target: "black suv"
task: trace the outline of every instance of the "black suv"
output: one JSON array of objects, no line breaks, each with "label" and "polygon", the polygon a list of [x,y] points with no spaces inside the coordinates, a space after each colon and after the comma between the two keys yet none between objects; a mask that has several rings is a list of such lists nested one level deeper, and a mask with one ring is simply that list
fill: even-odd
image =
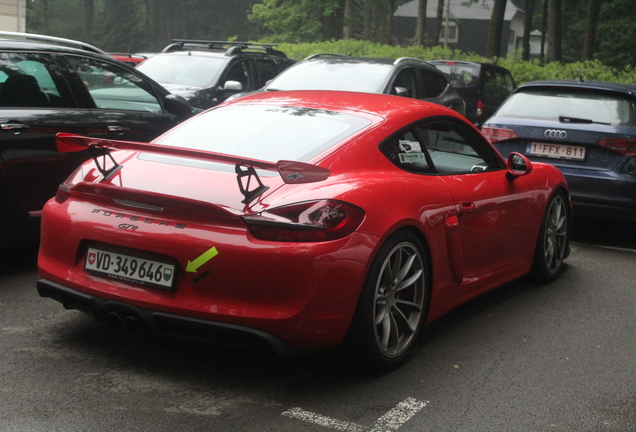
[{"label": "black suv", "polygon": [[273,48],[277,45],[265,44],[255,44],[243,42],[185,40],[176,39],[160,53],[153,56],[139,65],[138,69],[158,82],[173,93],[184,96],[194,108],[207,109],[220,103],[230,96],[240,92],[249,92],[260,88],[294,62],[282,52]]},{"label": "black suv", "polygon": [[172,95],[158,84],[134,69],[114,59],[98,48],[72,40],[22,33],[0,32],[0,249],[37,240],[39,232],[39,214],[46,201],[55,195],[58,187],[88,156],[87,152],[63,154],[56,150],[55,134],[59,132],[122,140],[149,141],[173,127],[180,121],[192,115],[192,109],[183,98]]},{"label": "black suv", "polygon": [[515,88],[515,82],[509,70],[502,67],[486,63],[449,60],[434,60],[428,62],[449,76],[451,83],[459,94],[466,102],[466,116],[475,126],[479,127],[493,114],[506,98]]},{"label": "black suv", "polygon": [[418,59],[404,57],[396,60],[358,57],[322,53],[310,56],[286,70],[266,85],[262,90],[267,91],[290,90],[334,90],[389,94],[420,99],[446,106],[464,114],[465,106],[464,102],[450,84],[445,74],[423,61]]}]

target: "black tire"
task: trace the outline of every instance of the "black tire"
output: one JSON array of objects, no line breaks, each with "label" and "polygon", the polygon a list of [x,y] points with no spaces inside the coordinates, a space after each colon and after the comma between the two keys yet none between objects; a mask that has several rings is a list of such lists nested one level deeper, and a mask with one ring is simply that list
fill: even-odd
[{"label": "black tire", "polygon": [[392,369],[402,364],[408,357],[423,325],[428,299],[428,267],[421,243],[415,234],[404,229],[390,237],[381,247],[371,266],[363,287],[349,332],[342,348],[347,360],[357,365],[376,370],[385,370]]},{"label": "black tire", "polygon": [[564,260],[569,253],[570,226],[571,222],[570,208],[565,194],[558,190],[551,198],[546,207],[535,249],[531,274],[532,278],[540,282],[549,282],[554,280],[558,277],[562,270],[564,265]]}]

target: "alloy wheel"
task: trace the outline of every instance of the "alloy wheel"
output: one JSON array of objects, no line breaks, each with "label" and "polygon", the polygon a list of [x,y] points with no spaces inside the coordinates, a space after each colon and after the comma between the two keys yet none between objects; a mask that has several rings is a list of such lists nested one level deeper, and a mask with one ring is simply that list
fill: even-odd
[{"label": "alloy wheel", "polygon": [[544,241],[544,256],[546,267],[550,272],[555,272],[560,268],[566,253],[568,234],[568,224],[566,204],[563,198],[558,194],[552,201],[548,210],[546,221]]},{"label": "alloy wheel", "polygon": [[409,242],[404,242],[395,246],[385,258],[376,284],[374,310],[374,325],[376,341],[383,354],[389,357],[397,357],[406,351],[412,342],[418,330],[422,316],[425,300],[425,271],[422,257],[416,246]]}]

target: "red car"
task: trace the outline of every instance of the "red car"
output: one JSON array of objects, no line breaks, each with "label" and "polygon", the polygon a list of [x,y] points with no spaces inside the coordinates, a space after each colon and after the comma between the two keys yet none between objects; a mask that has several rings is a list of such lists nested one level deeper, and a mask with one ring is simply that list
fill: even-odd
[{"label": "red car", "polygon": [[134,67],[140,64],[146,60],[148,56],[140,54],[115,53],[114,53],[108,54],[113,58]]},{"label": "red car", "polygon": [[148,144],[58,135],[58,150],[68,152],[89,147],[94,159],[81,166],[59,189],[43,210],[38,294],[60,301],[66,308],[87,312],[118,330],[209,340],[223,343],[270,347],[283,354],[339,348],[351,359],[379,369],[395,367],[406,359],[422,327],[474,296],[528,274],[547,282],[557,277],[569,252],[570,196],[564,176],[551,165],[530,162],[524,155],[512,154],[506,162],[477,129],[449,108],[409,98],[348,92],[302,91],[255,94],[217,107],[192,118]]}]

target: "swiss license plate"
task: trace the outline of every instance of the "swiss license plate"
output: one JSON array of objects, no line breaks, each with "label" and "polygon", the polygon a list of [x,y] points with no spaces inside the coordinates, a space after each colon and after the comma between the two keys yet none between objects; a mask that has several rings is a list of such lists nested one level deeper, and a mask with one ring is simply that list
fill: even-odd
[{"label": "swiss license plate", "polygon": [[586,151],[585,147],[559,144],[539,143],[533,142],[528,144],[526,150],[528,154],[553,158],[577,160],[584,160]]},{"label": "swiss license plate", "polygon": [[154,287],[169,290],[173,289],[175,278],[175,265],[165,261],[154,259],[143,258],[126,254],[93,247],[88,247],[84,265],[84,270],[93,273],[107,277],[141,285]]}]

